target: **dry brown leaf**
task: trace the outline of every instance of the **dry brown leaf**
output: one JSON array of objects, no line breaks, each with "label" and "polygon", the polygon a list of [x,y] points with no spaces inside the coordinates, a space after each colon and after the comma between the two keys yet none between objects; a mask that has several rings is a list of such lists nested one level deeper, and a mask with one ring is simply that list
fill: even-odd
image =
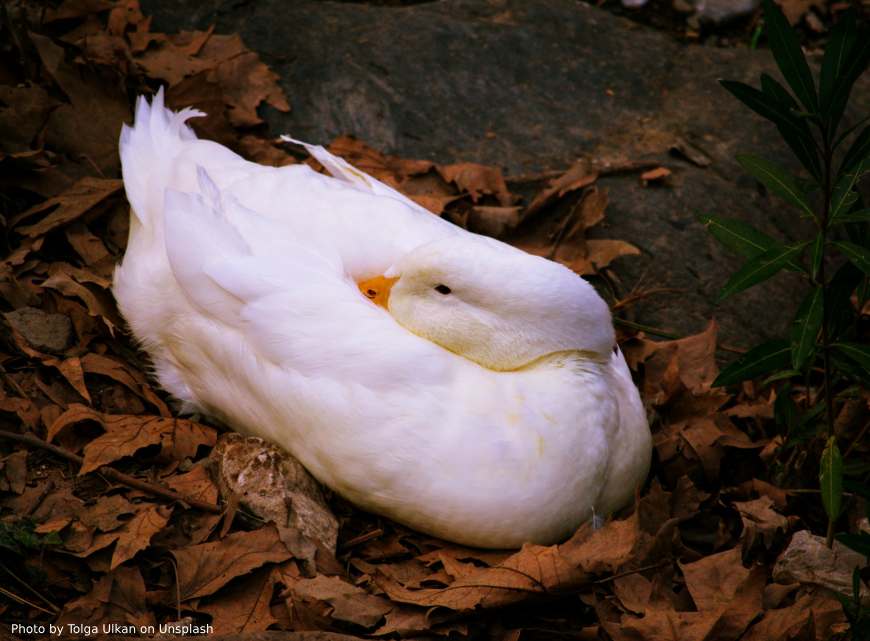
[{"label": "dry brown leaf", "polygon": [[198,464],[192,468],[189,472],[173,475],[166,479],[166,485],[177,492],[185,496],[202,501],[207,503],[216,504],[219,496],[219,492],[217,487],[210,477],[205,464]]},{"label": "dry brown leaf", "polygon": [[104,623],[121,623],[139,626],[152,626],[157,623],[145,600],[146,589],[139,568],[131,566],[120,566],[113,571],[102,576],[93,586],[90,593],[65,603],[56,623],[66,628],[67,624],[81,624],[86,622],[90,625],[100,625]]},{"label": "dry brown leaf", "polygon": [[64,60],[64,50],[48,37],[30,32],[30,37],[43,62],[45,71],[58,85],[70,100],[70,104],[64,104],[51,112],[45,133],[46,145],[56,150],[64,152],[75,158],[84,157],[103,174],[116,172],[119,163],[117,148],[117,133],[123,123],[130,121],[130,112],[126,95],[116,83],[106,83],[98,71],[83,65],[74,65]]},{"label": "dry brown leaf", "polygon": [[237,532],[217,541],[196,545],[172,551],[178,566],[178,579],[180,594],[182,601],[213,594],[231,580],[267,563],[278,563],[288,560],[292,555],[281,541],[275,525],[268,525],[258,530],[247,532]]},{"label": "dry brown leaf", "polygon": [[0,458],[0,492],[11,492],[18,495],[22,495],[26,486],[27,476],[27,450],[21,450],[12,453],[3,458]]},{"label": "dry brown leaf", "polygon": [[646,186],[651,182],[662,181],[673,173],[667,167],[658,167],[653,169],[643,172],[640,177],[643,185]]},{"label": "dry brown leaf", "polygon": [[270,605],[276,580],[270,568],[262,568],[235,582],[205,603],[200,605],[197,609],[212,616],[213,633],[217,635],[231,635],[264,631],[277,622],[271,612]]},{"label": "dry brown leaf", "polygon": [[473,202],[477,203],[481,195],[492,195],[496,197],[500,205],[504,207],[512,205],[515,199],[510,192],[499,168],[473,163],[459,163],[457,164],[435,166],[438,172],[446,182],[453,183],[462,191],[468,192]]},{"label": "dry brown leaf", "polygon": [[593,184],[598,179],[598,174],[584,160],[578,160],[561,176],[550,181],[549,185],[537,194],[524,213],[524,217],[527,218],[569,193]]},{"label": "dry brown leaf", "polygon": [[40,236],[58,227],[73,221],[122,188],[121,180],[86,177],[80,180],[67,190],[57,196],[50,198],[18,215],[11,222],[13,226],[37,214],[54,209],[37,222],[26,226],[18,226],[17,231],[25,236],[32,237]]},{"label": "dry brown leaf", "polygon": [[751,548],[756,538],[760,535],[767,549],[771,547],[778,532],[788,533],[790,526],[789,519],[774,510],[774,501],[768,496],[762,496],[753,500],[741,502],[734,502],[734,506],[740,514],[744,530],[742,535],[745,550]]},{"label": "dry brown leaf", "polygon": [[140,551],[148,547],[152,537],[166,526],[172,513],[172,506],[151,505],[140,511],[129,521],[122,528],[112,557],[110,569],[113,570],[123,563],[132,558]]},{"label": "dry brown leaf", "polygon": [[150,416],[104,416],[103,423],[106,433],[90,442],[84,449],[84,461],[79,474],[82,475],[121,458],[135,454],[138,450],[151,445],[161,445],[162,453],[176,460],[193,457],[199,445],[213,446],[217,438],[213,429],[185,419],[173,419]]},{"label": "dry brown leaf", "polygon": [[335,620],[358,625],[365,628],[373,628],[393,606],[388,600],[368,593],[364,590],[333,576],[318,575],[310,579],[299,579],[291,588],[294,599],[300,599],[304,601],[323,601],[331,606],[330,617]]},{"label": "dry brown leaf", "polygon": [[84,474],[124,457],[132,455],[141,448],[159,444],[163,455],[176,460],[194,457],[200,445],[211,447],[216,443],[216,433],[212,428],[184,419],[134,415],[106,415],[81,405],[73,404],[50,427],[46,437],[50,442],[62,431],[77,423],[88,421],[98,423],[106,432],[89,443],[84,447],[84,462],[79,474]]},{"label": "dry brown leaf", "polygon": [[[640,250],[635,246],[625,241],[609,239],[587,239],[586,244],[588,253],[587,260],[596,271],[608,266],[612,261],[621,256],[636,255],[640,255]],[[575,270],[582,274],[592,272],[587,272]]]},{"label": "dry brown leaf", "polygon": [[763,618],[752,626],[741,641],[796,641],[800,639],[829,639],[834,626],[844,623],[845,619],[841,604],[830,596],[819,592],[802,595],[793,605],[783,608],[765,611]]}]

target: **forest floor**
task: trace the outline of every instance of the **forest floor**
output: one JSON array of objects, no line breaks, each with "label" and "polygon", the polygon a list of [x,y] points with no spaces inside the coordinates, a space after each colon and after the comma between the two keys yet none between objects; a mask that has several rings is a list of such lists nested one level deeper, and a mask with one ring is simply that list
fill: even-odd
[{"label": "forest floor", "polygon": [[[469,549],[419,534],[329,497],[340,526],[335,550],[283,523],[269,522],[215,478],[217,444],[226,430],[204,418],[180,418],[172,401],[149,379],[147,359],[132,342],[111,295],[111,275],[127,244],[128,213],[116,147],[121,123],[131,122],[134,99],[165,84],[170,107],[201,107],[209,116],[191,122],[198,135],[218,140],[253,161],[276,166],[316,162],[278,142],[263,120],[263,106],[286,113],[295,96],[286,94],[276,74],[237,34],[211,29],[166,33],[155,30],[135,0],[66,0],[54,9],[37,2],[7,3],[0,16],[0,223],[4,230],[0,264],[0,303],[5,320],[0,364],[0,638],[45,638],[52,624],[67,638],[97,638],[107,622],[147,629],[162,624],[204,626],[225,639],[338,641],[349,638],[650,640],[699,641],[805,641],[848,637],[839,593],[850,595],[854,557],[838,544],[832,553],[823,544],[826,522],[813,465],[824,443],[776,420],[774,388],[753,382],[729,389],[712,386],[721,362],[744,350],[718,341],[716,321],[690,336],[665,339],[625,317],[632,306],[666,286],[624,291],[609,264],[633,259],[641,250],[607,230],[609,193],[600,183],[612,175],[627,176],[646,192],[671,189],[672,170],[653,159],[604,164],[581,160],[559,169],[507,175],[501,168],[477,162],[439,162],[384,154],[375,141],[339,136],[329,150],[459,225],[508,239],[528,251],[553,258],[597,282],[620,318],[619,339],[648,407],[655,444],[652,472],[633,505],[594,530],[586,524],[561,546],[528,545],[515,552]],[[857,459],[869,455],[867,395],[839,407],[838,433]],[[866,527],[861,498],[848,495],[840,530]],[[798,407],[812,403],[820,390],[797,386],[789,397]]]}]

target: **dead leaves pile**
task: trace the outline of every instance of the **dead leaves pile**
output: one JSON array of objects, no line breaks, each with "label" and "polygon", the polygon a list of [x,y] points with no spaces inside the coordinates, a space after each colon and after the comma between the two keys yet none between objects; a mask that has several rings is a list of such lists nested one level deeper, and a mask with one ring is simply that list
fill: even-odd
[{"label": "dead leaves pile", "polygon": [[[263,164],[318,163],[267,137],[257,107],[291,108],[274,75],[237,36],[202,32],[156,34],[134,0],[67,0],[52,9],[20,1],[6,7],[0,41],[0,216],[9,244],[0,265],[0,288],[7,338],[0,347],[0,492],[1,620],[149,625],[174,621],[212,623],[215,633],[237,634],[267,630],[325,630],[375,638],[431,638],[567,636],[580,639],[715,641],[820,639],[843,627],[839,603],[817,586],[773,582],[771,564],[802,520],[785,492],[756,478],[777,447],[767,434],[774,400],[746,388],[736,399],[710,386],[716,372],[716,324],[697,336],[659,343],[640,335],[625,337],[624,348],[655,420],[655,477],[632,508],[595,531],[586,525],[561,546],[527,546],[512,554],[469,549],[421,536],[333,501],[342,523],[337,556],[290,527],[264,522],[238,508],[238,497],[221,494],[206,456],[217,441],[216,428],[179,417],[148,381],[145,364],[126,336],[110,292],[111,273],[126,244],[127,216],[116,149],[120,123],[131,120],[132,97],[165,82],[169,104],[178,107],[193,105],[209,114],[193,123],[198,131]],[[350,137],[335,139],[330,150],[450,220],[565,263],[582,275],[601,273],[615,258],[640,253],[627,242],[597,237],[608,199],[597,179],[609,171],[652,169],[641,177],[645,184],[664,179],[669,172],[656,167],[605,167],[583,160],[557,175],[505,178],[498,168],[468,163],[445,165],[386,156]],[[10,434],[39,438],[55,451],[10,439]],[[540,184],[524,206],[514,189]],[[187,500],[167,499],[173,491]]]}]

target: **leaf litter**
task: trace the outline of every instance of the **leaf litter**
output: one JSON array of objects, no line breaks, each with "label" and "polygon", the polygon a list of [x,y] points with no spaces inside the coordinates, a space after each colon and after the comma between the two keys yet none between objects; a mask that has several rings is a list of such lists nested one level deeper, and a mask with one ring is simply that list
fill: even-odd
[{"label": "leaf litter", "polygon": [[[620,342],[649,407],[656,455],[650,480],[633,505],[594,530],[586,524],[560,546],[527,545],[513,553],[468,549],[412,532],[332,498],[341,526],[336,553],[308,539],[298,530],[255,517],[218,486],[208,457],[223,427],[176,416],[175,406],[149,383],[147,361],[129,340],[110,293],[111,273],[126,243],[127,210],[120,180],[116,138],[136,95],[166,84],[171,107],[195,106],[209,115],[191,123],[200,135],[215,139],[254,161],[279,166],[301,161],[285,144],[270,136],[257,110],[264,103],[284,112],[292,107],[276,76],[237,35],[204,31],[155,33],[135,0],[66,0],[50,10],[22,1],[4,16],[0,69],[0,181],[5,193],[0,212],[9,250],[0,263],[0,294],[9,338],[0,347],[0,545],[9,554],[2,566],[17,577],[0,597],[0,621],[146,624],[193,620],[235,638],[268,630],[319,631],[371,638],[550,638],[706,641],[825,639],[846,632],[841,604],[819,580],[775,565],[792,540],[820,522],[809,502],[781,487],[770,465],[790,455],[773,422],[773,393],[747,383],[734,395],[711,385],[718,372],[715,321],[696,336],[660,341],[639,332],[620,332]],[[564,171],[516,181],[497,168],[464,161],[448,165],[391,156],[347,135],[332,141],[330,150],[450,221],[556,260],[606,286],[611,263],[641,252],[627,241],[599,237],[609,198],[597,179],[611,171],[634,171],[649,188],[668,188],[669,168],[636,163],[616,167],[582,158]]]}]

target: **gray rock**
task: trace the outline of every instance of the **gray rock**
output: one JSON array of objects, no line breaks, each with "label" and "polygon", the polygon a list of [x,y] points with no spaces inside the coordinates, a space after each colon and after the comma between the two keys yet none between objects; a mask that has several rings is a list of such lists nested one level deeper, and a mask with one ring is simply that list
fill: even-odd
[{"label": "gray rock", "polygon": [[36,308],[24,307],[4,314],[5,319],[14,329],[20,333],[30,346],[38,350],[57,353],[61,352],[70,344],[73,334],[73,326],[71,320],[65,315],[54,313],[48,313]]},{"label": "gray rock", "polygon": [[320,485],[297,460],[282,450],[262,439],[255,437],[248,437],[235,433],[229,433],[221,436],[210,456],[222,494],[231,493],[238,497],[240,503],[267,522],[273,522],[282,527],[295,528],[308,538],[318,542],[331,552],[335,553],[338,531],[338,522],[326,503]]},{"label": "gray rock", "polygon": [[[832,548],[828,548],[823,537],[814,535],[806,529],[795,533],[788,547],[781,554],[773,567],[773,579],[780,583],[798,583],[819,585],[836,592],[845,597],[851,598],[853,594],[852,576],[855,568],[862,568],[866,566],[866,557],[836,541]],[[861,586],[862,600],[866,605],[870,605],[870,599],[866,584]]]},{"label": "gray rock", "polygon": [[701,23],[710,23],[716,25],[723,24],[752,13],[761,5],[760,0],[699,0],[696,4],[695,8],[696,12],[695,16]]},{"label": "gray rock", "polygon": [[[614,176],[600,182],[610,189],[610,206],[600,235],[627,240],[643,249],[643,256],[620,258],[613,265],[625,288],[677,288],[680,294],[648,297],[635,307],[636,320],[681,334],[700,331],[712,315],[718,319],[724,341],[743,346],[785,333],[799,301],[801,282],[785,277],[716,304],[717,291],[741,262],[717,245],[696,218],[701,213],[741,218],[786,242],[803,236],[797,215],[744,174],[732,157],[739,152],[756,153],[790,165],[788,153],[774,129],[731,98],[716,82],[721,76],[755,83],[762,70],[776,74],[769,52],[688,45],[575,0],[447,0],[402,7],[306,0],[241,3],[230,0],[182,0],[172,3],[143,0],[143,9],[154,16],[154,28],[172,31],[216,24],[219,32],[238,32],[278,74],[293,106],[291,113],[263,112],[273,131],[324,144],[340,134],[352,134],[384,152],[442,162],[469,161],[503,166],[508,175],[568,167],[576,158],[650,160],[672,168],[672,187],[642,187],[636,174]],[[865,78],[855,90],[854,104],[870,104],[870,83]],[[676,146],[689,151],[673,156]]]}]

